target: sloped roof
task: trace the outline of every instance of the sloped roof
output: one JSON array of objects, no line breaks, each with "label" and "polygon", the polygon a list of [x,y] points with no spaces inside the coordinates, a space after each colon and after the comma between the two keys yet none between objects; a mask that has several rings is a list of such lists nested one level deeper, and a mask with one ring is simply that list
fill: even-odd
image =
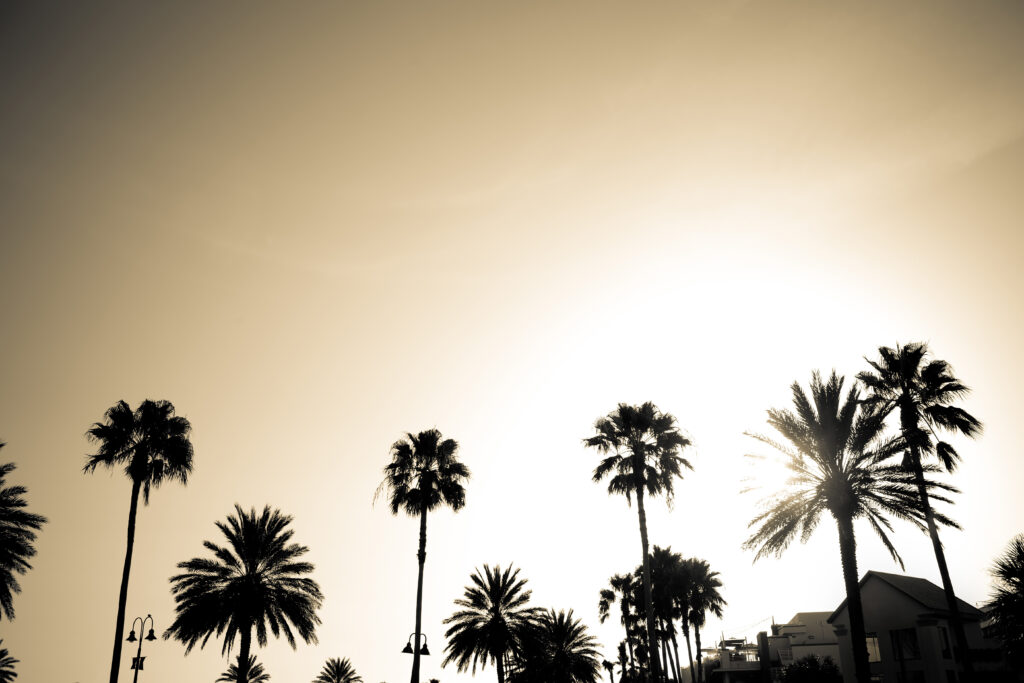
[{"label": "sloped roof", "polygon": [[[921,605],[925,611],[933,613],[937,616],[948,616],[945,594],[942,588],[923,578],[880,572],[869,570],[858,584],[861,589],[869,579],[875,578],[884,582]],[[958,607],[962,618],[970,620],[984,620],[984,614],[973,606],[957,598]],[[832,623],[846,606],[847,602],[845,598],[828,619],[828,623]]]}]

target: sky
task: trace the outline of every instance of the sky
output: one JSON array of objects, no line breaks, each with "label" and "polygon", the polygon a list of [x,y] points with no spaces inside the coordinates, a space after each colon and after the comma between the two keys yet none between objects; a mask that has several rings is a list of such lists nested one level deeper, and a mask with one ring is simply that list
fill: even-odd
[{"label": "sky", "polygon": [[[33,511],[48,517],[11,620],[0,631],[24,681],[87,682],[107,680],[131,486],[119,471],[83,475],[87,430],[117,400],[167,399],[194,425],[195,468],[187,486],[166,485],[139,512],[127,619],[152,613],[158,634],[174,620],[168,581],[177,563],[199,555],[235,505],[277,507],[290,516],[325,595],[316,645],[272,642],[257,653],[274,680],[312,680],[328,657],[349,657],[367,683],[406,681],[412,659],[400,652],[414,626],[417,522],[372,502],[394,440],[434,426],[457,442],[471,472],[465,509],[429,516],[423,619],[432,656],[424,658],[423,679],[472,680],[441,664],[446,618],[475,568],[515,563],[540,606],[575,610],[612,660],[622,634],[616,618],[598,624],[598,594],[612,574],[632,570],[641,559],[636,510],[590,480],[598,456],[581,445],[596,420],[622,402],[652,401],[675,417],[693,443],[672,507],[657,499],[647,506],[651,543],[710,561],[729,606],[703,638],[750,637],[800,611],[832,611],[844,597],[835,530],[824,523],[809,542],[757,563],[741,546],[760,507],[745,485],[778,483],[778,470],[745,455],[767,453],[743,432],[766,432],[766,409],[790,405],[790,384],[833,369],[851,379],[880,346],[924,340],[974,390],[963,405],[986,424],[981,439],[954,441],[963,456],[955,515],[964,529],[942,533],[955,589],[974,605],[989,596],[988,568],[1024,520],[1017,433],[1024,377],[1020,216],[1024,214],[1024,8],[1017,2],[860,4],[753,2],[372,2],[102,4],[6,3],[0,12],[0,436]],[[212,680],[227,667],[218,642],[184,656],[180,643],[146,643],[143,681]],[[899,524],[893,537],[910,574],[939,582],[929,540]],[[860,570],[899,571],[876,538],[858,526]]]}]

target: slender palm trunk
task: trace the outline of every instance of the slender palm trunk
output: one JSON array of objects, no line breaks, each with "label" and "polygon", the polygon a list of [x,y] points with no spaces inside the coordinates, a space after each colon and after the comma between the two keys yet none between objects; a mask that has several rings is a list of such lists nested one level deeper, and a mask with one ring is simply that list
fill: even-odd
[{"label": "slender palm trunk", "polygon": [[636,666],[634,657],[633,640],[631,636],[627,626],[627,635],[626,640],[628,648],[629,654],[629,662],[631,670],[635,670]]},{"label": "slender palm trunk", "polygon": [[425,506],[421,509],[418,560],[418,571],[417,594],[415,622],[415,638],[413,652],[413,664],[411,676],[411,683],[419,683],[420,677],[421,620],[424,566],[426,554],[426,533],[427,511]]},{"label": "slender palm trunk", "polygon": [[249,675],[249,662],[251,646],[251,626],[241,629],[240,649],[237,667],[237,683],[248,683]]},{"label": "slender palm trunk", "polygon": [[694,633],[697,656],[697,682],[703,682],[703,674],[701,648],[700,629],[695,623],[694,626]]},{"label": "slender palm trunk", "polygon": [[133,551],[138,499],[142,481],[133,480],[127,532],[127,543],[118,603],[110,678],[110,683],[117,683],[120,665],[127,595]]},{"label": "slender palm trunk", "polygon": [[667,681],[668,677],[668,673],[671,669],[671,665],[668,658],[668,647],[664,622],[662,619],[658,619],[660,629],[658,630],[661,654],[661,664],[665,680]]},{"label": "slender palm trunk", "polygon": [[661,678],[657,649],[655,625],[652,593],[651,574],[648,539],[644,501],[644,492],[641,484],[636,487],[639,520],[643,557],[642,565],[643,585],[648,641],[649,662],[650,672],[647,679],[657,681]]},{"label": "slender palm trunk", "polygon": [[938,566],[948,609],[950,613],[950,620],[957,646],[957,654],[963,669],[961,683],[972,683],[974,676],[973,665],[956,596],[953,589],[944,553],[930,503],[918,447],[912,445],[913,468],[921,502],[925,515],[928,529]]},{"label": "slender palm trunk", "polygon": [[695,683],[695,674],[694,661],[691,647],[689,623],[688,619],[685,615],[682,619],[682,627],[686,642],[688,655],[690,679],[691,683]]},{"label": "slender palm trunk", "polygon": [[498,681],[498,683],[505,683],[504,658],[504,653],[495,658],[496,662],[496,666]]},{"label": "slender palm trunk", "polygon": [[681,672],[680,657],[677,637],[673,626],[671,634],[672,644],[674,652],[674,658],[675,662],[674,669],[674,679],[679,683]]},{"label": "slender palm trunk", "polygon": [[869,683],[870,671],[866,641],[866,633],[859,587],[855,539],[852,518],[836,516],[839,536],[842,567],[847,598],[847,605],[850,621],[850,631],[854,662],[855,675],[857,683]]}]

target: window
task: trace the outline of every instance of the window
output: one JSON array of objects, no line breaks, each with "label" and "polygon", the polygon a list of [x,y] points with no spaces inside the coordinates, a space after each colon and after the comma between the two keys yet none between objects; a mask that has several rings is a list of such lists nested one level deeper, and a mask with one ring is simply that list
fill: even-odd
[{"label": "window", "polygon": [[879,644],[879,640],[876,633],[866,633],[866,642],[868,653],[868,659],[869,663],[880,662],[881,660]]},{"label": "window", "polygon": [[920,658],[920,650],[916,630],[915,628],[905,628],[891,631],[892,646],[895,657],[898,661],[916,660]]}]

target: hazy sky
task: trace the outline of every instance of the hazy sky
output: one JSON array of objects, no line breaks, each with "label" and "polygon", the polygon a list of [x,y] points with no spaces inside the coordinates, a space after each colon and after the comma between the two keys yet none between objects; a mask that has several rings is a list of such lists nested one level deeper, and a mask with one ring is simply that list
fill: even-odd
[{"label": "hazy sky", "polygon": [[[610,660],[622,635],[617,618],[597,625],[598,592],[612,573],[631,570],[641,560],[635,510],[589,481],[598,457],[580,442],[617,402],[653,401],[677,417],[696,445],[672,511],[660,500],[648,507],[651,542],[706,559],[721,573],[729,608],[704,638],[749,636],[800,611],[832,610],[843,596],[836,532],[824,523],[810,543],[756,564],[741,548],[758,498],[739,494],[744,477],[778,478],[743,456],[759,448],[742,432],[765,430],[765,409],[789,405],[789,383],[832,368],[851,377],[878,346],[924,339],[975,391],[964,405],[986,423],[982,439],[962,443],[957,516],[965,530],[943,534],[955,588],[970,603],[988,597],[987,567],[1024,520],[1018,426],[1024,377],[1020,219],[1024,211],[1024,7],[1020,3],[472,2],[336,2],[320,3],[4,4],[0,16],[0,439],[34,510],[49,517],[11,622],[0,626],[23,681],[86,682],[107,680],[131,486],[121,473],[84,476],[85,430],[118,400],[168,399],[194,424],[195,470],[189,485],[160,488],[139,516],[127,618],[153,613],[159,633],[174,619],[168,581],[177,562],[199,555],[233,505],[278,507],[294,517],[296,540],[308,545],[325,598],[317,647],[275,641],[258,653],[275,681],[311,681],[327,657],[350,657],[367,683],[406,681],[412,658],[399,653],[414,625],[417,523],[371,503],[393,440],[435,426],[457,441],[472,473],[465,510],[429,517],[423,622],[433,656],[424,659],[423,679],[469,680],[440,666],[445,619],[475,566],[516,563],[540,606],[571,608],[596,632]],[[182,645],[146,643],[146,683],[212,680],[226,667],[217,642],[184,658]],[[904,524],[893,537],[912,575],[939,581],[929,540]],[[898,571],[875,537],[860,528],[859,568]]]}]

